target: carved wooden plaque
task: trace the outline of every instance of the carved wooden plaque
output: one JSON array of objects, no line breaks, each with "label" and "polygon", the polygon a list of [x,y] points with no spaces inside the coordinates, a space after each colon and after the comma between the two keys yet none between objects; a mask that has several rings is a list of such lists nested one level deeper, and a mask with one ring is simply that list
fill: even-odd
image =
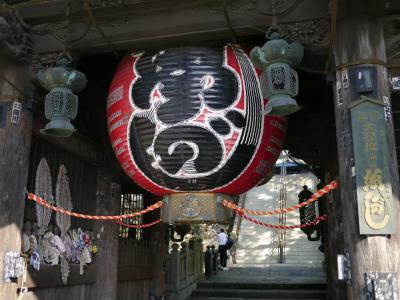
[{"label": "carved wooden plaque", "polygon": [[352,126],[356,183],[360,234],[396,234],[397,213],[393,201],[390,170],[388,165],[389,151],[386,135],[385,117],[383,103],[378,100],[366,98],[354,103],[351,108]]}]

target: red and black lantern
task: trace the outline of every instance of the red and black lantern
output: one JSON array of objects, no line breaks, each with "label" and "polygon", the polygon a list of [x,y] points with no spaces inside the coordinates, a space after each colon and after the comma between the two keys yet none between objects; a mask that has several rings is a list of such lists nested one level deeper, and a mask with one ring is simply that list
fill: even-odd
[{"label": "red and black lantern", "polygon": [[176,48],[130,55],[124,58],[118,67],[109,90],[107,113],[110,138],[116,155],[121,165],[130,178],[144,188],[157,195],[162,195],[181,192],[209,192],[236,195],[244,192],[256,185],[271,171],[281,149],[286,129],[286,121],[278,117],[264,117],[262,112],[265,102],[261,95],[258,74],[246,53],[236,46],[227,46],[219,48],[193,47]]}]

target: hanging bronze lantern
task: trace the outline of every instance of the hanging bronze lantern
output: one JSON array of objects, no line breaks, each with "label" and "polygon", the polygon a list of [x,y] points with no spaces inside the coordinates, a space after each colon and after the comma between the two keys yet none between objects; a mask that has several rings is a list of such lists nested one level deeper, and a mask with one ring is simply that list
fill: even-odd
[{"label": "hanging bronze lantern", "polygon": [[40,133],[57,137],[70,137],[76,130],[69,120],[75,119],[78,111],[78,97],[74,93],[80,92],[86,85],[87,81],[84,74],[72,68],[68,67],[71,61],[64,57],[61,57],[57,62],[55,67],[51,67],[45,70],[42,70],[38,72],[37,76],[40,83],[45,89],[49,90],[45,100],[45,116],[50,121]]},{"label": "hanging bronze lantern", "polygon": [[299,42],[294,42],[290,44],[282,38],[278,32],[272,32],[268,31],[266,35],[270,40],[262,47],[257,47],[253,48],[250,54],[253,64],[258,68],[263,70],[260,79],[263,96],[269,100],[266,105],[264,110],[264,114],[269,115],[285,116],[298,111],[300,108],[294,98],[298,92],[298,79],[296,71],[291,67],[298,65],[302,60],[304,53],[304,48]]},{"label": "hanging bronze lantern", "polygon": [[[300,222],[302,225],[307,224],[314,221],[316,218],[316,214],[315,203],[313,202],[299,209],[300,217]],[[312,226],[301,228],[302,231],[307,235],[307,239],[310,241],[316,241],[320,239],[320,232],[318,228],[318,224]],[[316,236],[314,237],[312,236],[315,231],[316,231]]]}]

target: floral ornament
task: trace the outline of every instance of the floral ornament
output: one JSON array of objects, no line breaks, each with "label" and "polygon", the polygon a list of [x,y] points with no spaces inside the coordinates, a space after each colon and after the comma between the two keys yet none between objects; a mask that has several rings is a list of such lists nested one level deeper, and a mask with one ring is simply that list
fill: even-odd
[{"label": "floral ornament", "polygon": [[91,250],[92,254],[96,254],[98,252],[98,248],[97,245],[93,244],[91,248]]},{"label": "floral ornament", "polygon": [[79,237],[77,232],[74,228],[70,233],[71,242],[73,247],[76,248],[78,247],[79,241]]},{"label": "floral ornament", "polygon": [[52,239],[50,240],[50,244],[54,247],[59,254],[62,254],[66,252],[66,247],[62,240],[61,239],[58,235],[54,235]]},{"label": "floral ornament", "polygon": [[71,261],[72,259],[72,249],[73,247],[72,242],[70,236],[70,234],[67,234],[63,241],[64,245],[65,245],[65,249],[64,256],[67,260]]},{"label": "floral ornament", "polygon": [[52,238],[53,234],[50,232],[46,232],[48,233],[44,234],[43,238],[40,243],[38,248],[39,252],[42,262],[47,263],[53,263],[51,262],[55,260],[53,259],[52,261],[52,257],[50,241],[48,241]]},{"label": "floral ornament", "polygon": [[30,259],[30,265],[32,265],[35,270],[39,271],[40,269],[40,255],[37,249],[33,249]]},{"label": "floral ornament", "polygon": [[38,244],[36,236],[33,234],[32,233],[29,237],[30,246],[30,250],[34,251],[33,250],[38,248]]},{"label": "floral ornament", "polygon": [[9,283],[11,278],[17,278],[21,276],[23,272],[24,262],[22,257],[20,257],[20,253],[16,251],[11,251],[6,253],[5,258],[5,264],[4,271],[5,269],[4,278],[5,282]]},{"label": "floral ornament", "polygon": [[90,244],[90,239],[89,235],[83,232],[81,228],[78,228],[77,234],[78,238],[78,249],[82,251],[86,246],[86,245]]},{"label": "floral ornament", "polygon": [[87,233],[83,233],[82,236],[82,238],[86,245],[91,245],[92,243],[90,235]]},{"label": "floral ornament", "polygon": [[30,242],[28,234],[24,232],[22,238],[22,251],[23,253],[27,253],[30,249]]},{"label": "floral ornament", "polygon": [[90,264],[92,262],[90,253],[87,247],[85,247],[82,251],[79,259],[80,263],[80,275],[83,275],[83,268],[86,264]]}]

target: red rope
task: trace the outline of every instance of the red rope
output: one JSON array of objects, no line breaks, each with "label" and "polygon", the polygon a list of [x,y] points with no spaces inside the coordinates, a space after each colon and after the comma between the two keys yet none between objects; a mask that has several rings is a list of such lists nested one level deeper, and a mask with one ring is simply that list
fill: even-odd
[{"label": "red rope", "polygon": [[144,228],[148,227],[153,226],[161,222],[161,219],[158,219],[158,220],[145,224],[136,224],[138,225],[132,224],[127,224],[119,220],[115,220],[114,222],[119,225],[128,228]]},{"label": "red rope", "polygon": [[307,205],[319,199],[320,197],[334,189],[338,187],[338,185],[337,181],[333,181],[327,185],[313,194],[311,198],[299,204],[286,208],[270,211],[260,211],[247,209],[239,207],[233,203],[229,201],[225,200],[223,200],[223,205],[231,209],[235,209],[236,210],[240,213],[244,213],[252,215],[272,215],[282,213],[286,213],[302,207]]},{"label": "red rope", "polygon": [[164,202],[160,201],[150,206],[143,210],[134,213],[121,215],[105,216],[88,215],[84,214],[77,213],[58,207],[52,205],[42,198],[32,193],[27,194],[28,199],[34,201],[39,204],[43,206],[56,212],[68,215],[74,217],[83,219],[102,220],[114,220],[130,218],[138,216],[147,213],[151,211],[162,207]]},{"label": "red rope", "polygon": [[323,221],[328,219],[328,215],[323,215],[318,217],[313,221],[309,223],[298,225],[278,225],[262,222],[249,217],[245,215],[241,212],[239,212],[239,215],[249,221],[259,225],[274,229],[292,229],[309,227],[317,224],[321,221]]}]

